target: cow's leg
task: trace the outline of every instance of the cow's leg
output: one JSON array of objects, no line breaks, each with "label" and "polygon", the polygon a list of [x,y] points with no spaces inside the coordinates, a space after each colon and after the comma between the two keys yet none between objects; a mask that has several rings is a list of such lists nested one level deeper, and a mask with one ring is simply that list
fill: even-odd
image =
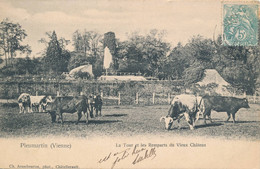
[{"label": "cow's leg", "polygon": [[90,110],[90,117],[93,118],[94,117],[93,112],[93,105],[90,105],[91,109]]},{"label": "cow's leg", "polygon": [[22,103],[19,103],[19,113],[23,113],[23,107]]},{"label": "cow's leg", "polygon": [[206,116],[207,116],[205,112],[203,115],[204,122],[205,126],[207,124],[206,121]]},{"label": "cow's leg", "polygon": [[235,120],[235,113],[231,113],[233,122],[233,123],[237,122]]},{"label": "cow's leg", "polygon": [[34,112],[32,110],[32,107],[30,103],[28,106],[28,112],[30,113]]},{"label": "cow's leg", "polygon": [[181,119],[184,115],[182,114],[178,116],[180,117],[177,118],[178,125],[178,129],[181,129],[180,121]]},{"label": "cow's leg", "polygon": [[88,122],[88,111],[84,112],[83,110],[84,115],[86,119],[86,125]]},{"label": "cow's leg", "polygon": [[58,122],[59,120],[60,118],[61,120],[62,125],[64,122],[61,110],[59,109],[58,108],[57,113],[59,117],[58,118]]},{"label": "cow's leg", "polygon": [[42,104],[40,104],[38,110],[39,112],[43,112],[43,109]]},{"label": "cow's leg", "polygon": [[209,119],[212,124],[213,122],[211,118],[211,113],[209,113],[208,118]]},{"label": "cow's leg", "polygon": [[185,118],[190,128],[190,130],[194,130],[193,124],[192,123],[192,119],[190,119],[190,117],[188,113],[184,113]]},{"label": "cow's leg", "polygon": [[226,121],[228,122],[230,118],[230,112],[227,112],[228,117]]},{"label": "cow's leg", "polygon": [[102,107],[100,105],[99,109],[100,113],[100,116],[102,116],[101,109],[102,111]]},{"label": "cow's leg", "polygon": [[94,108],[96,109],[96,117],[98,117],[98,107]]},{"label": "cow's leg", "polygon": [[202,112],[198,111],[195,116],[194,125],[194,127],[196,123],[199,119],[201,113]]},{"label": "cow's leg", "polygon": [[50,112],[52,123],[56,122],[56,112]]},{"label": "cow's leg", "polygon": [[78,116],[78,120],[77,120],[76,124],[78,124],[82,116],[82,111],[78,110],[77,112]]}]

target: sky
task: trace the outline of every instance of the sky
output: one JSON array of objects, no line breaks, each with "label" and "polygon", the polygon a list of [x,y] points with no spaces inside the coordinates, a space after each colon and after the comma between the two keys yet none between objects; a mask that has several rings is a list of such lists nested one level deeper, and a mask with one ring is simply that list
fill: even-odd
[{"label": "sky", "polygon": [[[58,37],[62,37],[71,40],[73,32],[77,30],[97,31],[101,34],[111,31],[115,32],[117,39],[124,40],[127,38],[126,33],[138,31],[141,34],[147,34],[151,29],[166,30],[167,34],[164,40],[175,46],[179,41],[183,44],[187,43],[192,36],[199,34],[206,38],[212,38],[216,26],[216,34],[221,34],[221,2],[218,0],[200,0],[194,1],[190,0],[186,1],[180,0],[0,0],[0,20],[7,18],[16,23],[18,22],[26,31],[28,35],[23,43],[29,44],[33,51],[31,56],[39,57],[39,52],[43,50],[45,46],[37,41],[47,36],[44,33],[55,30]],[[72,42],[68,47],[69,50],[73,50]]]}]

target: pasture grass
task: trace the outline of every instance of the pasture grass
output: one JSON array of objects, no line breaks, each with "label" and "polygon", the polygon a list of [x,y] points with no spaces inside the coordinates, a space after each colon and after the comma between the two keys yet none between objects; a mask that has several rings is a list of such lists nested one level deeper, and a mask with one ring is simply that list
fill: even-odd
[{"label": "pasture grass", "polygon": [[167,115],[169,105],[139,106],[104,106],[102,113],[102,117],[89,118],[89,122],[87,125],[84,115],[79,124],[76,124],[77,114],[64,114],[64,124],[58,123],[51,123],[51,118],[49,114],[45,113],[33,113],[19,114],[18,106],[9,105],[11,106],[0,104],[0,138],[35,137],[51,137],[55,136],[88,138],[108,136],[109,137],[116,137],[121,136],[125,137],[138,136],[157,136],[162,138],[183,136],[190,137],[197,137],[214,138],[252,140],[260,140],[260,105],[255,104],[251,104],[249,109],[241,109],[237,112],[236,117],[237,123],[225,122],[227,116],[225,112],[212,112],[212,117],[214,124],[207,121],[207,125],[204,124],[202,119],[198,121],[195,130],[191,131],[183,117],[180,124],[182,128],[177,130],[178,124],[175,122],[170,131],[164,130],[164,123],[159,121],[160,117]]}]

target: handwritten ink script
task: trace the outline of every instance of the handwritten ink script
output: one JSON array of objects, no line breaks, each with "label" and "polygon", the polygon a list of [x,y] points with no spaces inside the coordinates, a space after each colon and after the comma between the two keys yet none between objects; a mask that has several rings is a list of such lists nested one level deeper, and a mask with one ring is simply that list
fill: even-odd
[{"label": "handwritten ink script", "polygon": [[[152,160],[157,156],[156,151],[157,150],[156,147],[149,148],[143,147],[138,147],[140,146],[139,144],[135,144],[133,147],[129,148],[124,148],[124,149],[117,152],[111,152],[106,156],[98,161],[98,163],[102,163],[110,161],[112,162],[111,167],[111,169],[113,169],[117,164],[126,159],[132,160],[131,161],[132,165],[135,165],[139,163],[149,159]],[[127,147],[126,144],[125,147]]]}]

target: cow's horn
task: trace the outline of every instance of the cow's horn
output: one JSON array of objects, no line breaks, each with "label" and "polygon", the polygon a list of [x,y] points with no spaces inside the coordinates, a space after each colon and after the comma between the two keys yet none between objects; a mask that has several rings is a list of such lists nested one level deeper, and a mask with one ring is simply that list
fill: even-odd
[{"label": "cow's horn", "polygon": [[163,120],[165,120],[166,116],[164,116],[160,118],[160,122]]}]

